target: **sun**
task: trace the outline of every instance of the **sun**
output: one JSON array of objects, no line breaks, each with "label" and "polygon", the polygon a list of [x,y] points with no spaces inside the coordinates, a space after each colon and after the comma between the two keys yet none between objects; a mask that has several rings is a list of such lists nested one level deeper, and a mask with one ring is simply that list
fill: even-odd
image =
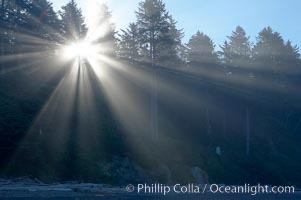
[{"label": "sun", "polygon": [[84,59],[90,56],[91,55],[96,53],[96,48],[91,44],[87,42],[83,41],[84,42],[77,42],[71,43],[71,44],[64,47],[63,52],[65,58],[72,59],[77,58]]}]

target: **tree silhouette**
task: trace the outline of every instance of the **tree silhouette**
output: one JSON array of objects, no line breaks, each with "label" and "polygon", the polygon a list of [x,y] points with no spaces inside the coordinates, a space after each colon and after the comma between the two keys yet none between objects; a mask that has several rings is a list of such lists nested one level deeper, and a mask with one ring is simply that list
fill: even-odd
[{"label": "tree silhouette", "polygon": [[[24,8],[26,12],[24,21],[19,29],[35,38],[38,41],[30,41],[35,44],[31,44],[32,48],[25,51],[31,51],[52,50],[58,46],[56,45],[63,40],[61,33],[62,24],[58,17],[57,13],[53,9],[52,5],[49,1],[45,0],[34,0],[34,1],[27,3]],[[23,44],[24,43],[26,39],[22,39]]]},{"label": "tree silhouette", "polygon": [[[57,15],[54,11],[51,4],[46,0],[34,1],[22,0],[17,1],[2,1],[1,6],[1,27],[4,31],[1,35],[1,40],[2,46],[1,50],[2,54],[19,54],[29,52],[35,52],[43,50],[48,50],[55,47],[55,42],[59,42],[60,29],[61,25],[60,21]],[[30,36],[31,40],[28,39]]]},{"label": "tree silhouette", "polygon": [[[2,1],[1,6],[1,27],[5,31],[1,32],[2,44],[3,50],[1,51],[5,54],[11,54],[16,53],[16,49],[13,48],[17,41],[16,37],[16,33],[20,27],[20,25],[24,23],[25,13],[21,12],[22,8],[24,8],[27,2],[28,1],[23,0],[19,1]],[[22,48],[19,48],[19,52],[20,50]]]},{"label": "tree silhouette", "polygon": [[75,41],[83,39],[86,35],[87,31],[87,28],[84,22],[84,17],[83,17],[81,9],[79,8],[74,0],[72,0],[66,5],[62,7],[62,12],[60,12],[60,13],[62,20],[63,30],[63,34],[68,41]]},{"label": "tree silhouette", "polygon": [[214,45],[212,40],[205,34],[198,31],[196,34],[191,37],[187,45],[188,49],[187,56],[188,56],[188,60],[190,64],[216,64],[218,60],[217,54],[214,50]]},{"label": "tree silhouette", "polygon": [[180,31],[175,28],[175,22],[166,10],[165,5],[161,0],[145,0],[139,4],[138,12],[136,12],[137,20],[137,24],[140,36],[141,54],[150,62],[154,65],[159,64],[160,59],[162,61],[167,58],[176,56],[177,53],[176,50],[179,44],[182,35]]},{"label": "tree silhouette", "polygon": [[291,41],[289,40],[285,43],[286,50],[283,55],[284,62],[287,64],[287,68],[289,68],[285,71],[291,74],[298,74],[298,70],[300,70],[299,66],[300,64],[300,58],[299,47],[296,45],[293,46]]},{"label": "tree silhouette", "polygon": [[117,46],[117,40],[115,36],[116,34],[115,28],[113,24],[111,22],[111,14],[106,4],[97,4],[96,11],[98,13],[96,17],[94,19],[94,23],[91,25],[87,39],[92,42],[101,46],[102,52],[104,54],[106,54],[112,56],[116,56]]},{"label": "tree silhouette", "polygon": [[61,22],[58,17],[57,13],[53,10],[52,3],[46,0],[36,0],[32,2],[32,6],[31,7],[28,11],[31,15],[31,19],[33,20],[31,24],[36,26],[36,28],[41,30],[39,31],[43,33],[43,38],[48,40],[51,41],[57,41],[59,38],[58,34],[62,26]]},{"label": "tree silhouette", "polygon": [[121,32],[123,33],[119,34],[120,38],[119,49],[119,55],[121,58],[125,58],[134,61],[138,61],[139,57],[140,46],[139,41],[139,34],[137,26],[135,23],[130,23],[128,28],[125,30],[121,30]]},{"label": "tree silhouette", "polygon": [[232,32],[232,35],[227,37],[229,41],[225,41],[223,45],[221,47],[222,51],[219,52],[221,56],[222,61],[224,64],[236,67],[242,67],[250,65],[251,51],[251,45],[249,41],[249,37],[246,34],[244,30],[241,26],[237,26],[235,31]]},{"label": "tree silhouette", "polygon": [[292,47],[290,43],[285,44],[283,39],[280,33],[273,31],[271,27],[266,27],[259,33],[257,38],[257,42],[254,47],[253,50],[254,63],[256,67],[262,69],[261,76],[267,76],[271,78],[277,82],[281,81],[284,77],[283,76],[286,70],[290,70],[287,67],[287,59],[290,59],[290,62],[294,62],[291,60],[296,60],[297,63],[298,50],[296,47]]},{"label": "tree silhouette", "polygon": [[158,61],[159,61],[161,65],[169,66],[172,65],[176,65],[181,63],[181,57],[180,53],[183,47],[182,43],[181,41],[184,35],[182,31],[182,30],[177,29],[176,24],[177,22],[171,17],[173,16],[169,16],[167,19],[166,24],[166,28],[163,29],[160,36],[160,42],[158,43],[158,47],[159,51],[158,52]]},{"label": "tree silhouette", "polygon": [[[7,47],[9,39],[8,37],[9,31],[9,13],[12,11],[8,11],[10,6],[11,6],[11,2],[10,4],[9,1],[5,0],[1,0],[1,5],[0,22],[0,27],[2,31],[0,33],[0,42],[1,54],[2,56],[6,54],[7,52]],[[3,70],[3,62],[1,62],[1,67]]]}]

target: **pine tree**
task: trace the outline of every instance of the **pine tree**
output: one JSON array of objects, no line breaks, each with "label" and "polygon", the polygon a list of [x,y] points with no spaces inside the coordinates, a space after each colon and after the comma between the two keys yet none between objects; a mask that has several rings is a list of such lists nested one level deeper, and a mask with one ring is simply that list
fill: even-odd
[{"label": "pine tree", "polygon": [[225,41],[223,46],[221,46],[222,51],[218,52],[221,56],[223,63],[229,66],[240,67],[246,66],[251,64],[251,45],[249,41],[249,38],[244,30],[241,26],[237,26],[235,31],[232,32],[232,35],[227,37],[229,41]]},{"label": "pine tree", "polygon": [[291,41],[287,41],[285,47],[286,45],[287,52],[286,50],[286,54],[284,54],[284,61],[286,64],[286,70],[284,71],[285,75],[285,82],[289,82],[296,85],[300,84],[300,78],[301,74],[300,70],[301,64],[299,48],[297,45],[292,45]]},{"label": "pine tree", "polygon": [[17,6],[23,9],[24,16],[25,16],[22,23],[18,29],[22,31],[22,33],[34,38],[31,42],[25,38],[19,38],[18,45],[27,44],[28,48],[23,50],[28,52],[33,51],[49,50],[53,50],[56,44],[63,41],[61,33],[60,33],[62,26],[57,14],[53,9],[52,5],[49,1],[45,0],[31,0]]},{"label": "pine tree", "polygon": [[287,50],[286,49],[286,53],[283,55],[284,57],[285,62],[289,65],[297,66],[299,64],[300,58],[299,47],[296,45],[293,46],[291,41],[289,40],[288,40],[285,45]]},{"label": "pine tree", "polygon": [[139,34],[137,26],[135,23],[130,23],[128,28],[125,30],[121,30],[122,33],[118,36],[120,36],[119,51],[119,55],[120,57],[128,59],[132,61],[138,61],[139,57]]},{"label": "pine tree", "polygon": [[198,31],[196,34],[191,37],[187,45],[188,49],[187,56],[188,56],[188,60],[190,64],[216,64],[218,60],[218,58],[216,52],[214,51],[214,47],[215,47],[212,40],[205,34]]},{"label": "pine tree", "polygon": [[52,3],[46,0],[33,0],[29,9],[28,10],[30,17],[31,20],[29,21],[28,26],[33,26],[31,30],[36,29],[41,32],[40,33],[41,37],[48,40],[49,41],[59,41],[59,36],[60,30],[62,27],[61,21],[59,19],[57,13],[53,10]]},{"label": "pine tree", "polygon": [[[2,31],[0,33],[0,40],[1,56],[3,56],[6,52],[5,53],[6,49],[5,46],[7,45],[9,40],[8,35],[9,22],[8,13],[9,1],[7,0],[1,0],[0,21],[0,27]],[[1,62],[1,69],[3,69],[3,62]]]},{"label": "pine tree", "polygon": [[[17,48],[13,48],[16,46],[17,42],[17,38],[16,34],[22,27],[26,19],[26,13],[24,9],[25,5],[29,2],[25,0],[15,1],[7,1],[3,0],[1,3],[1,27],[4,31],[1,34],[2,40],[1,38],[3,45],[2,43],[3,49],[0,51],[4,51],[1,53],[9,54],[18,53],[16,52]],[[18,51],[22,50],[18,47]]]},{"label": "pine tree", "polygon": [[63,33],[67,41],[74,41],[81,40],[85,37],[87,32],[87,28],[84,22],[84,17],[83,17],[81,9],[79,8],[74,0],[71,0],[68,4],[62,7],[62,11],[60,14],[62,19],[63,29]]},{"label": "pine tree", "polygon": [[263,76],[267,76],[272,77],[274,81],[283,83],[285,79],[288,80],[287,76],[294,73],[300,62],[299,57],[300,59],[299,50],[297,46],[292,46],[291,42],[289,41],[285,43],[282,37],[279,32],[275,32],[269,27],[262,29],[257,38],[257,42],[254,47],[253,52],[254,61],[257,67],[262,69],[264,73],[262,73]]},{"label": "pine tree", "polygon": [[175,22],[166,10],[165,5],[161,0],[145,0],[139,4],[139,7],[136,13],[137,19],[137,24],[139,32],[140,38],[141,54],[153,65],[161,64],[164,62],[173,58],[178,54],[177,49],[179,46],[182,35],[181,31],[177,30],[175,26]]},{"label": "pine tree", "polygon": [[141,35],[140,41],[144,56],[149,58],[149,61],[154,65],[158,55],[157,52],[157,44],[161,38],[160,39],[160,34],[162,30],[166,25],[167,11],[166,13],[165,6],[162,1],[158,0],[146,0],[139,3],[139,7],[136,13],[137,17],[137,23],[139,31],[140,37]]},{"label": "pine tree", "polygon": [[269,27],[262,29],[257,38],[257,42],[254,47],[253,51],[254,57],[259,63],[257,64],[273,67],[273,71],[276,72],[277,70],[277,65],[280,64],[283,53],[285,53],[286,49],[283,38],[281,36],[278,32],[275,32]]},{"label": "pine tree", "polygon": [[287,47],[286,47],[283,39],[280,34],[281,33],[275,32],[269,27],[265,28],[258,34],[257,41],[253,49],[253,56],[257,67],[263,67],[264,70],[271,74],[278,75],[280,75],[280,68],[283,64],[284,66],[283,60],[284,62],[283,57],[287,52]]},{"label": "pine tree", "polygon": [[[61,25],[59,18],[53,9],[51,3],[47,0],[13,0],[15,1],[2,0],[0,4],[0,25],[2,30],[0,34],[1,48],[1,55],[14,54],[14,63],[19,64],[28,54],[36,52],[42,52],[51,50],[51,51],[57,48],[57,44],[62,40],[58,39],[61,37],[60,33]],[[47,55],[51,55],[48,52]]]},{"label": "pine tree", "polygon": [[106,4],[97,4],[95,9],[97,13],[97,14],[93,20],[93,23],[89,29],[86,39],[87,40],[100,46],[102,50],[102,53],[107,55],[114,56],[116,55],[117,47],[117,40],[115,36],[116,34],[115,28],[113,24],[111,22],[111,14]]},{"label": "pine tree", "polygon": [[[0,3],[1,8],[0,13],[0,29],[4,31],[0,31],[0,55],[3,56],[7,53],[7,47],[9,42],[8,33],[8,24],[7,13],[8,1],[6,0],[1,0],[1,5]],[[0,62],[0,76],[4,71],[4,62]]]},{"label": "pine tree", "polygon": [[181,41],[184,35],[182,31],[183,30],[178,30],[176,26],[176,21],[171,17],[173,16],[169,16],[166,22],[166,26],[167,28],[162,31],[161,39],[159,43],[158,44],[158,59],[160,63],[160,64],[168,66],[168,65],[172,65],[176,64],[179,65],[181,60],[181,56],[180,53],[183,47],[182,43]]},{"label": "pine tree", "polygon": [[158,104],[157,100],[158,96],[157,87],[157,66],[162,65],[166,58],[171,55],[172,48],[167,49],[167,45],[173,46],[175,39],[171,37],[171,31],[172,29],[170,21],[170,16],[165,8],[165,4],[160,0],[145,0],[139,4],[138,12],[136,12],[138,29],[139,31],[140,39],[139,39],[142,57],[148,62],[150,62],[153,69],[153,73],[151,77],[150,100],[150,117],[151,133],[154,139],[158,139],[159,135],[158,124]]},{"label": "pine tree", "polygon": [[[16,1],[1,1],[2,11],[1,24],[5,30],[3,34],[7,41],[5,49],[5,54],[17,54],[21,56],[21,53],[32,52],[34,48],[36,52],[42,50],[37,47],[39,43],[41,48],[41,40],[46,39],[42,37],[50,33],[47,31],[41,31],[41,27],[37,25],[38,18],[34,15],[33,10],[40,6],[40,1],[22,0]],[[16,62],[20,56],[16,56]],[[47,41],[43,41],[44,46]],[[27,39],[31,37],[31,40]]]}]

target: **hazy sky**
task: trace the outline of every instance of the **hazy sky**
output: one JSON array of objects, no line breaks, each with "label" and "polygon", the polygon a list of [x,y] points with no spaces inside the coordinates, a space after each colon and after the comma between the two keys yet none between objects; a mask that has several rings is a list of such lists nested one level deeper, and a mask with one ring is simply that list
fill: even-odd
[{"label": "hazy sky", "polygon": [[[212,38],[216,45],[222,44],[228,34],[229,36],[237,25],[241,25],[251,37],[251,40],[254,41],[257,34],[263,27],[270,26],[276,31],[280,32],[285,40],[290,39],[295,44],[301,47],[301,14],[300,10],[301,6],[301,1],[297,0],[210,0],[165,0],[167,9],[178,22],[178,28],[182,28],[185,32],[185,42],[198,30],[202,31]],[[117,29],[125,28],[129,22],[135,21],[135,10],[137,10],[138,4],[141,0],[106,0],[107,4],[113,15],[113,21]],[[104,1],[102,0],[77,0],[77,2],[82,9],[85,15],[89,14],[89,6],[92,1]],[[49,0],[52,1],[55,9],[57,10],[70,0]]]}]

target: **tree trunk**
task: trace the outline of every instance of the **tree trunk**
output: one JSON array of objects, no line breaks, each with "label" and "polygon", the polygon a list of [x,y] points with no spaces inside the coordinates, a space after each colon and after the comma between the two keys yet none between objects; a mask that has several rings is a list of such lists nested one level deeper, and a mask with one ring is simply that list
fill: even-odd
[{"label": "tree trunk", "polygon": [[[2,31],[0,35],[0,54],[1,54],[0,56],[4,56],[4,31]],[[2,0],[1,3],[1,22],[2,26],[3,26],[4,26],[4,22],[5,10],[5,0]],[[3,77],[1,76],[4,72],[4,64],[5,63],[1,62],[0,67],[0,76]],[[2,27],[0,27],[2,28],[4,27]]]},{"label": "tree trunk", "polygon": [[156,68],[154,68],[152,69],[151,86],[151,106],[150,104],[151,110],[151,131],[153,139],[158,139],[159,135],[158,134],[158,102],[157,81],[157,72]]},{"label": "tree trunk", "polygon": [[158,131],[158,104],[157,100],[158,96],[157,91],[157,68],[155,60],[155,49],[154,42],[155,38],[154,34],[155,34],[153,30],[151,32],[150,46],[150,50],[151,68],[152,66],[151,72],[152,70],[151,79],[151,106],[150,104],[151,110],[151,130],[152,136],[154,140],[158,139],[159,136]]},{"label": "tree trunk", "polygon": [[207,135],[210,135],[211,134],[211,130],[210,115],[209,110],[210,109],[206,108],[206,117],[207,131]]},{"label": "tree trunk", "polygon": [[250,150],[250,116],[249,107],[247,104],[246,111],[246,155],[249,156]]},{"label": "tree trunk", "polygon": [[224,112],[223,119],[223,137],[225,140],[226,136],[227,128],[227,124],[225,123],[227,123],[226,119],[227,115],[226,117],[226,112]]}]

